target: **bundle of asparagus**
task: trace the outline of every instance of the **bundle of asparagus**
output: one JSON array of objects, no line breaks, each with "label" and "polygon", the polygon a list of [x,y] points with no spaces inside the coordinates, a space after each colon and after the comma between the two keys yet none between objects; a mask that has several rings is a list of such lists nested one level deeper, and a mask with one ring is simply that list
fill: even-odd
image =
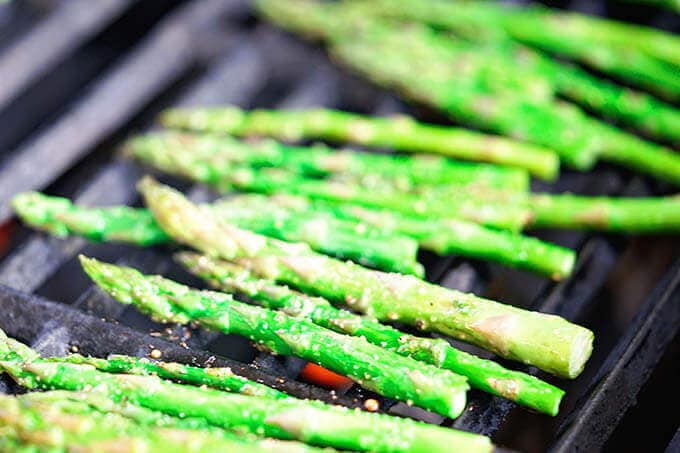
[{"label": "bundle of asparagus", "polygon": [[304,317],[321,326],[346,334],[363,337],[368,341],[387,349],[450,370],[467,378],[472,386],[551,415],[556,415],[564,392],[557,388],[524,373],[508,370],[493,362],[481,359],[451,347],[446,340],[418,337],[404,333],[394,328],[334,307],[325,299],[306,295],[257,277],[241,266],[200,255],[186,252],[177,255],[177,259],[191,272],[205,279],[218,289],[243,294],[256,303],[266,307],[283,311],[293,316]]},{"label": "bundle of asparagus", "polygon": [[507,192],[487,190],[476,194],[473,188],[465,186],[455,186],[460,191],[449,191],[444,198],[441,192],[436,190],[424,194],[406,192],[382,179],[380,191],[351,181],[314,179],[277,168],[255,169],[251,167],[234,165],[230,162],[218,161],[191,153],[170,152],[165,148],[159,147],[135,155],[144,162],[171,174],[183,176],[210,185],[221,191],[226,192],[237,189],[268,194],[278,192],[285,192],[329,200],[349,202],[376,207],[384,207],[407,214],[416,214],[421,216],[458,217],[486,225],[516,231],[522,228],[529,220],[530,215],[525,193]]},{"label": "bundle of asparagus", "polygon": [[226,333],[233,333],[246,337],[277,354],[297,356],[348,377],[364,387],[385,396],[404,401],[452,418],[457,417],[465,407],[467,384],[466,379],[450,372],[396,354],[369,343],[364,339],[338,334],[302,318],[294,318],[283,313],[238,302],[226,294],[195,291],[181,284],[159,277],[146,277],[133,269],[111,265],[82,257],[81,261],[86,272],[103,289],[122,303],[133,304],[159,321],[183,323],[193,320],[208,328]]},{"label": "bundle of asparagus", "polygon": [[[332,150],[324,146],[316,145],[312,147],[288,146],[269,140],[244,143],[225,135],[191,134],[172,131],[135,136],[125,144],[127,154],[145,160],[156,160],[161,167],[164,159],[171,162],[173,154],[192,155],[200,159],[213,161],[213,167],[232,164],[260,167],[280,167],[312,177],[325,177],[330,175],[347,174],[360,178],[378,175],[392,181],[396,185],[408,187],[423,183],[434,184],[451,184],[471,186],[478,190],[495,189],[524,191],[528,189],[529,179],[527,172],[521,169],[455,161],[439,156],[418,155],[411,157],[358,152]],[[335,111],[319,111],[320,115],[330,115],[339,117],[351,115]],[[274,121],[278,123],[281,119],[275,116]],[[172,111],[165,115],[172,118]],[[303,138],[299,133],[295,140]],[[229,115],[229,110],[224,110],[224,114]],[[320,120],[316,118],[311,122],[315,123]],[[227,128],[222,128],[222,132],[227,132]],[[235,110],[234,114],[243,113]]]},{"label": "bundle of asparagus", "polygon": [[[399,3],[399,8],[384,1],[380,1],[370,4],[362,0],[351,0],[344,3],[353,7],[359,3],[364,14],[382,11],[394,16],[413,18],[428,21],[435,21],[437,25],[450,26],[465,33],[466,38],[495,41],[504,40],[515,40],[543,50],[570,58],[622,79],[642,86],[675,100],[680,92],[675,72],[680,62],[679,39],[671,34],[659,30],[597,18],[575,13],[568,13],[537,7],[521,8],[481,1],[452,3],[439,0]],[[476,37],[471,33],[476,29]]]},{"label": "bundle of asparagus", "polygon": [[[173,383],[153,375],[135,376],[102,372],[91,366],[38,358],[34,352],[27,353],[27,347],[9,339],[2,333],[0,337],[0,367],[21,385],[30,389],[58,389],[81,392],[91,404],[90,395],[95,394],[98,400],[104,399],[107,412],[123,411],[128,403],[134,408],[123,413],[144,414],[143,423],[163,426],[199,429],[205,433],[226,434],[225,439],[232,437],[224,429],[237,431],[243,442],[250,442],[251,452],[259,446],[269,446],[270,440],[263,441],[243,435],[247,433],[281,439],[295,439],[312,444],[361,451],[396,452],[446,452],[452,448],[462,451],[484,452],[491,451],[491,443],[486,437],[379,414],[353,411],[313,401],[305,401],[292,398],[273,398],[232,394],[216,390]],[[297,444],[279,444],[284,451],[316,451],[312,448]],[[280,451],[274,448],[267,451]]]},{"label": "bundle of asparagus", "polygon": [[304,244],[279,242],[238,228],[218,220],[213,214],[194,205],[179,193],[146,177],[139,186],[147,205],[161,227],[178,242],[187,244],[211,256],[223,258],[248,267],[257,275],[289,284],[332,300],[348,304],[353,308],[381,320],[396,321],[414,325],[423,330],[438,332],[468,341],[504,357],[530,364],[557,375],[572,378],[580,373],[592,350],[593,332],[557,317],[523,310],[471,295],[443,288],[412,277],[370,270],[314,253]]},{"label": "bundle of asparagus", "polygon": [[[424,268],[416,261],[418,243],[404,235],[383,231],[352,221],[316,215],[298,216],[282,208],[263,210],[234,210],[222,205],[217,212],[227,220],[245,228],[280,239],[305,242],[316,250],[341,258],[351,259],[369,267],[421,276]],[[125,242],[143,246],[171,242],[171,240],[156,223],[149,211],[121,206],[102,208],[74,206],[69,199],[47,196],[33,192],[16,195],[13,201],[13,207],[22,220],[32,226],[60,237],[76,234],[95,241],[108,241]]]},{"label": "bundle of asparagus", "polygon": [[[619,163],[676,184],[680,183],[680,158],[673,151],[639,139],[588,116],[574,106],[548,99],[536,100],[511,94],[512,88],[501,90],[484,82],[485,65],[495,66],[495,59],[465,60],[481,66],[470,76],[467,71],[458,75],[453,64],[461,54],[445,43],[448,38],[433,38],[433,33],[417,27],[396,26],[376,17],[365,18],[358,27],[351,10],[343,15],[342,5],[326,4],[303,0],[307,12],[304,23],[296,14],[300,6],[297,1],[279,2],[262,0],[258,3],[262,12],[284,28],[305,33],[311,32],[329,41],[332,52],[346,64],[380,84],[398,89],[412,98],[432,105],[446,112],[456,119],[535,143],[551,147],[559,152],[565,163],[580,169],[590,168],[599,158]],[[405,44],[416,42],[419,54],[436,44],[436,52],[428,51],[428,57],[415,60],[407,55],[414,55]],[[441,55],[448,55],[449,65],[442,68]],[[505,66],[512,69],[512,59],[505,58]],[[375,58],[377,54],[381,55],[379,65]]]},{"label": "bundle of asparagus", "polygon": [[271,210],[284,209],[296,215],[312,218],[340,218],[355,222],[358,228],[362,225],[367,225],[385,232],[393,232],[406,235],[417,240],[421,248],[445,255],[454,254],[478,258],[501,263],[513,267],[530,270],[559,280],[572,274],[576,254],[571,250],[527,236],[510,232],[488,228],[478,224],[454,218],[424,218],[383,209],[372,209],[353,204],[316,201],[304,197],[287,195],[277,195],[270,197],[264,197],[257,195],[242,195],[216,202],[214,206],[216,212],[225,214],[219,217],[229,219],[229,212],[253,213]]},{"label": "bundle of asparagus", "polygon": [[[287,193],[338,203],[349,203],[384,211],[383,217],[392,218],[396,215],[400,225],[395,230],[420,240],[436,240],[449,227],[439,230],[427,228],[422,223],[435,219],[450,220],[466,220],[489,226],[516,231],[529,227],[554,227],[638,233],[666,231],[678,231],[680,227],[680,200],[676,197],[621,198],[568,195],[507,193],[491,190],[476,192],[454,185],[452,190],[429,189],[436,186],[420,185],[416,191],[405,193],[382,180],[381,192],[369,190],[359,185],[336,180],[311,179],[278,169],[257,169],[227,165],[214,165],[214,162],[192,153],[166,152],[164,148],[154,148],[154,152],[141,153],[137,156],[145,162],[171,174],[184,176],[225,191],[235,188],[262,193]],[[391,224],[392,220],[368,220],[375,215],[356,214],[349,216],[381,228]],[[410,226],[406,225],[415,217],[418,224]],[[439,245],[430,247],[439,252]]]},{"label": "bundle of asparagus", "polygon": [[[410,241],[403,240],[400,235],[412,237],[423,248],[444,255],[455,254],[489,260],[539,273],[558,280],[571,274],[576,256],[573,251],[530,237],[492,229],[470,222],[457,219],[425,219],[385,210],[372,210],[357,205],[314,202],[306,198],[282,195],[269,197],[249,193],[222,200],[208,207],[220,217],[241,227],[279,239],[307,242],[312,248],[337,257],[346,257],[369,267],[408,274],[421,275],[421,268],[415,260],[415,250]],[[25,193],[14,197],[13,205],[20,218],[27,224],[58,236],[79,235],[99,241],[118,241],[141,245],[167,243],[171,240],[158,225],[147,210],[116,206],[112,207],[91,208],[74,205],[66,199],[34,193]],[[289,226],[302,223],[325,237],[324,247],[304,236],[295,235],[299,230]],[[338,224],[347,226],[340,230]]]},{"label": "bundle of asparagus", "polygon": [[206,425],[199,420],[187,420],[168,416],[161,413],[125,404],[111,404],[109,400],[94,394],[82,392],[51,391],[43,393],[36,392],[14,397],[0,394],[0,421],[3,427],[0,442],[1,451],[29,451],[114,453],[124,451],[141,451],[151,453],[180,453],[216,450],[240,453],[253,452],[260,453],[302,453],[323,451],[297,442],[265,440],[237,435],[231,432]]},{"label": "bundle of asparagus", "polygon": [[663,139],[679,140],[680,111],[644,93],[625,88],[595,76],[577,67],[562,64],[511,39],[491,16],[485,14],[487,8],[503,9],[500,5],[472,5],[433,0],[424,2],[412,0],[397,3],[386,0],[371,1],[361,0],[346,0],[343,7],[353,9],[356,14],[372,16],[378,15],[397,19],[418,21],[447,29],[466,40],[478,43],[478,51],[508,70],[512,70],[513,65],[541,77],[554,93],[562,95],[594,111]]}]

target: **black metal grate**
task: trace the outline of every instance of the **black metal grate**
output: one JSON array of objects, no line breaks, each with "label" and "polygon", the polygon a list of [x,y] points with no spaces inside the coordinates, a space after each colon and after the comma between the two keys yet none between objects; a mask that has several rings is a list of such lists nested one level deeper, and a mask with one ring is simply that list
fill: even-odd
[{"label": "black metal grate", "polygon": [[[148,126],[159,109],[174,104],[236,104],[246,107],[263,106],[293,108],[320,105],[381,114],[410,111],[425,119],[438,119],[434,114],[410,106],[331,65],[319,48],[309,46],[251,18],[245,0],[198,0],[155,5],[157,16],[134,20],[132,0],[108,0],[95,10],[85,1],[57,0],[0,7],[0,117],[36,103],[31,97],[32,86],[59,87],[62,81],[50,79],[49,71],[67,77],[61,66],[87,65],[88,54],[76,51],[99,37],[117,19],[116,31],[128,25],[143,37],[130,48],[122,46],[84,88],[67,93],[68,106],[50,113],[54,119],[36,131],[26,131],[15,149],[0,154],[0,224],[13,216],[7,202],[18,191],[36,189],[69,196],[85,204],[138,203],[134,185],[143,170],[110,152],[122,136]],[[557,285],[537,277],[472,260],[421,254],[429,279],[451,287],[565,317],[596,330],[596,350],[583,375],[574,382],[556,382],[569,390],[560,415],[555,420],[518,410],[510,402],[472,391],[467,411],[454,422],[424,412],[417,415],[427,421],[492,435],[497,442],[515,449],[596,450],[626,438],[616,430],[629,409],[680,329],[680,241],[671,237],[637,238],[551,231],[538,233],[541,237],[580,250],[575,274]],[[102,356],[112,352],[145,355],[153,344],[168,360],[229,366],[243,375],[274,385],[296,395],[357,406],[368,394],[357,387],[340,396],[296,380],[303,362],[255,353],[244,340],[201,331],[167,330],[99,293],[80,271],[74,256],[81,252],[195,282],[169,260],[167,251],[102,244],[94,245],[77,238],[59,240],[18,227],[0,264],[0,328],[49,354],[62,354],[74,346],[84,353]],[[668,189],[607,166],[601,166],[587,175],[565,171],[556,186],[535,188],[583,193],[641,195],[659,193]],[[629,19],[642,11],[644,22],[668,28],[678,25],[666,15],[651,16],[652,9],[604,2],[573,1],[561,5]],[[661,425],[655,419],[657,447],[677,445],[678,416]],[[197,200],[212,197],[205,189],[173,180]],[[405,405],[381,399],[381,408],[397,414],[405,413]],[[85,18],[62,35],[54,34],[77,16]],[[18,64],[16,58],[20,49],[34,49]]]}]

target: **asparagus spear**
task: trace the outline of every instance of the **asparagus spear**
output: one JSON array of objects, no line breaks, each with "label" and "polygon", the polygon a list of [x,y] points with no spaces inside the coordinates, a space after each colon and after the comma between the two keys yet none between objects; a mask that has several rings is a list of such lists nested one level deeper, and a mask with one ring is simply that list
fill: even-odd
[{"label": "asparagus spear", "polygon": [[43,405],[67,405],[72,412],[75,403],[76,411],[85,404],[87,412],[95,411],[104,414],[113,414],[124,417],[134,422],[141,427],[154,430],[161,428],[167,439],[172,439],[171,435],[166,434],[168,430],[184,432],[188,432],[201,443],[196,446],[205,445],[210,440],[216,441],[210,450],[216,449],[220,445],[225,445],[224,441],[237,442],[240,449],[244,445],[257,451],[292,453],[333,452],[329,447],[322,450],[294,441],[265,438],[243,431],[235,432],[216,427],[203,418],[189,417],[177,417],[126,402],[116,402],[102,392],[96,391],[77,391],[55,390],[46,392],[33,392],[24,394],[19,398],[30,404],[37,403]]},{"label": "asparagus spear", "polygon": [[[158,153],[158,148],[166,149],[166,153],[190,153],[219,161],[224,160],[236,163],[257,166],[277,166],[313,176],[327,176],[340,173],[347,173],[362,176],[379,174],[392,179],[405,186],[426,182],[430,184],[446,184],[451,183],[523,191],[527,190],[529,181],[527,172],[520,169],[465,162],[457,162],[441,156],[399,156],[349,151],[345,150],[335,151],[319,144],[311,147],[289,146],[269,140],[244,143],[227,136],[210,134],[191,134],[174,131],[163,131],[134,137],[126,143],[126,149],[129,154],[141,158]],[[337,112],[332,112],[341,115],[350,115]],[[242,128],[238,135],[244,135]]]},{"label": "asparagus spear", "polygon": [[238,452],[309,452],[317,450],[301,445],[297,449],[291,444],[275,444],[263,445],[231,435],[187,429],[141,426],[134,421],[115,413],[102,413],[92,409],[89,405],[69,399],[50,402],[40,399],[0,395],[0,420],[4,426],[12,429],[19,441],[36,447],[41,451],[68,451],[101,452],[139,451],[150,452],[200,452],[209,450],[218,450]]},{"label": "asparagus spear", "polygon": [[265,196],[252,195],[211,207],[219,217],[242,228],[254,231],[271,237],[288,241],[300,241],[309,244],[311,248],[338,258],[346,258],[369,267],[423,277],[425,268],[417,261],[418,242],[406,235],[394,232],[389,232],[358,223],[350,219],[342,219],[310,212],[300,215],[290,211],[286,208],[268,203]]},{"label": "asparagus spear", "polygon": [[[500,137],[482,134],[462,129],[418,122],[408,116],[384,117],[369,117],[364,115],[327,109],[317,109],[294,111],[255,110],[249,113],[234,106],[216,108],[189,109],[177,108],[164,112],[161,117],[162,123],[167,126],[207,132],[228,133],[240,136],[269,136],[288,141],[295,141],[311,138],[389,148],[405,152],[422,152],[442,155],[458,159],[488,162],[525,169],[537,177],[550,180],[556,177],[559,164],[555,154],[545,148]],[[418,171],[419,177],[425,177]]]},{"label": "asparagus spear", "polygon": [[[294,355],[316,363],[348,377],[366,388],[386,396],[404,401],[453,418],[461,413],[465,405],[465,392],[468,387],[465,379],[454,374],[384,350],[361,339],[338,334],[318,326],[307,320],[293,318],[283,313],[248,305],[234,300],[226,294],[192,291],[187,287],[159,277],[154,278],[146,277],[132,269],[105,264],[82,257],[81,261],[85,270],[95,282],[122,303],[133,303],[143,310],[147,310],[147,298],[163,299],[175,309],[186,314],[192,319],[211,329],[245,336],[277,354]],[[177,321],[173,318],[166,319],[170,321]],[[158,313],[152,308],[151,313]]]},{"label": "asparagus spear", "polygon": [[676,231],[680,230],[680,197],[623,198],[597,197],[587,197],[567,194],[563,195],[534,195],[531,199],[532,213],[532,227],[554,227],[643,233],[647,232]]},{"label": "asparagus spear", "polygon": [[[537,272],[558,280],[571,275],[575,261],[575,253],[571,250],[530,237],[492,229],[470,222],[453,218],[421,218],[384,209],[369,209],[357,205],[347,204],[316,202],[300,197],[281,195],[268,198],[266,206],[282,206],[301,215],[326,215],[330,217],[351,219],[385,231],[393,231],[410,236],[417,240],[421,248],[433,251],[442,255],[455,254],[498,262],[510,266]],[[222,207],[237,204],[241,209],[250,204],[250,196],[242,196],[215,203],[215,211],[219,213]],[[551,195],[537,195],[549,199]]]},{"label": "asparagus spear", "polygon": [[454,372],[467,378],[472,386],[551,415],[556,415],[564,392],[557,388],[527,374],[506,369],[496,363],[476,357],[451,347],[445,340],[418,337],[409,335],[394,328],[334,307],[325,299],[306,295],[254,276],[246,269],[240,266],[193,253],[186,252],[177,255],[177,259],[191,272],[206,280],[218,289],[244,294],[256,303],[271,309],[281,310],[293,316],[306,318],[323,327],[354,336],[364,337],[368,341],[387,349]]},{"label": "asparagus spear", "polygon": [[234,374],[229,368],[201,368],[178,363],[157,362],[124,355],[112,355],[105,359],[72,354],[66,357],[59,357],[47,359],[48,360],[78,364],[88,364],[104,372],[143,375],[156,375],[163,378],[196,385],[204,385],[221,390],[249,395],[260,396],[272,398],[287,398],[288,395],[275,389]]},{"label": "asparagus spear", "polygon": [[[406,273],[423,276],[423,267],[416,261],[418,244],[407,236],[383,232],[369,227],[359,227],[355,222],[319,216],[311,217],[294,216],[283,209],[252,212],[235,211],[223,207],[220,213],[239,226],[281,239],[306,242],[316,250],[342,258],[351,259],[365,265],[391,271]],[[124,207],[110,207],[90,208],[74,205],[66,198],[52,197],[33,192],[16,195],[12,202],[15,210],[25,223],[61,237],[73,234],[81,235],[96,241],[121,241],[145,246],[172,241],[156,223],[152,216],[147,210]]]},{"label": "asparagus spear", "polygon": [[381,191],[352,183],[335,180],[310,179],[279,169],[263,169],[257,170],[250,167],[242,167],[223,162],[219,164],[209,159],[204,159],[199,156],[167,152],[161,147],[153,152],[143,156],[144,162],[171,174],[182,176],[211,185],[221,191],[229,191],[235,188],[248,191],[268,194],[278,192],[286,192],[330,200],[351,202],[368,206],[383,207],[410,214],[415,213],[422,216],[435,216],[458,217],[486,225],[513,230],[520,230],[527,222],[530,214],[526,206],[525,194],[503,194],[503,200],[478,199],[475,195],[497,197],[498,191],[490,191],[474,195],[469,188],[464,188],[458,193],[447,193],[445,199],[439,191],[429,195],[405,193],[397,187],[383,187]]},{"label": "asparagus spear", "polygon": [[[558,54],[562,54],[637,83],[641,83],[658,92],[677,99],[680,88],[675,72],[680,64],[680,39],[673,35],[659,30],[571,13],[557,13],[553,11],[534,8],[524,10],[508,8],[503,18],[504,27],[514,38]],[[530,32],[522,27],[534,27]],[[599,42],[597,47],[592,47],[592,42]]]},{"label": "asparagus spear", "polygon": [[251,233],[219,221],[211,214],[194,205],[176,191],[146,178],[138,185],[147,205],[161,227],[177,241],[191,246],[211,256],[227,259],[249,267],[257,275],[288,284],[331,300],[347,302],[352,308],[382,320],[399,321],[425,330],[438,332],[473,343],[504,357],[530,364],[557,375],[572,378],[580,374],[592,350],[593,335],[591,331],[556,316],[523,310],[469,294],[447,289],[412,277],[369,270],[352,264],[338,261],[313,252],[303,244],[284,243]]}]

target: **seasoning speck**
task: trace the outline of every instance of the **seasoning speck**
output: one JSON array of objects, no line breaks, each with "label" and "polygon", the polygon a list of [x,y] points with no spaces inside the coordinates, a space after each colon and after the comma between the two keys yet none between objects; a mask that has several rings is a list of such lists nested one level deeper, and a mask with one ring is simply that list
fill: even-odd
[{"label": "seasoning speck", "polygon": [[375,412],[379,410],[380,406],[378,401],[374,399],[371,398],[364,401],[364,407],[367,411],[371,412]]},{"label": "seasoning speck", "polygon": [[157,349],[153,349],[150,353],[150,357],[154,359],[160,359],[162,355],[162,353],[161,351]]}]

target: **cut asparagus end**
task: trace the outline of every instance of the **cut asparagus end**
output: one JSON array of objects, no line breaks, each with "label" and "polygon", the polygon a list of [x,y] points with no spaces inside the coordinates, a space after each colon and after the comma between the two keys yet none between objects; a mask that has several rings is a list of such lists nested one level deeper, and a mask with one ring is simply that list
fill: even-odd
[{"label": "cut asparagus end", "polygon": [[594,335],[592,331],[588,330],[584,330],[574,337],[573,345],[569,361],[567,377],[573,379],[580,375],[592,353],[593,347]]}]

